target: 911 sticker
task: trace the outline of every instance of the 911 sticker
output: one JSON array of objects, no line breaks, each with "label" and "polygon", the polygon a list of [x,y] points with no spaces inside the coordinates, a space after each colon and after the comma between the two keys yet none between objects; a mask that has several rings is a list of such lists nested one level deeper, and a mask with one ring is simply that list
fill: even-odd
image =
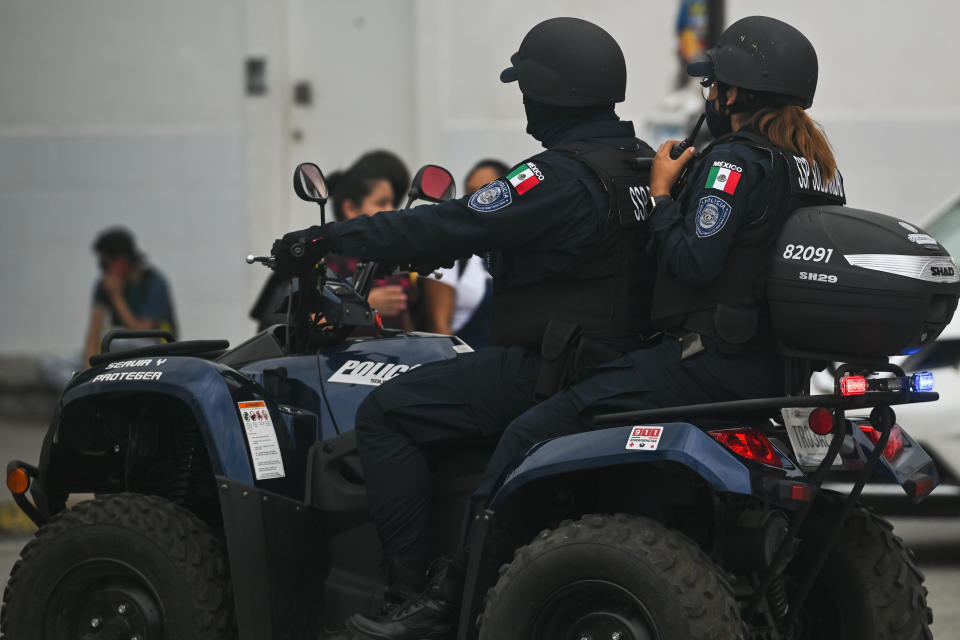
[{"label": "911 sticker", "polygon": [[649,451],[656,450],[663,432],[663,426],[633,426],[631,432],[624,449],[631,450],[644,450]]}]

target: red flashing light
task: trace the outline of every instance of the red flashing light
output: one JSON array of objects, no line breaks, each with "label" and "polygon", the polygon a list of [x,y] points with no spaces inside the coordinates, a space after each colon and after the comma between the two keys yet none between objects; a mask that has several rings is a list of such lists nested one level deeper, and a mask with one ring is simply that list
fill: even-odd
[{"label": "red flashing light", "polygon": [[826,435],[832,431],[834,422],[834,418],[831,412],[824,408],[815,408],[808,417],[808,424],[810,429],[818,435]]},{"label": "red flashing light", "polygon": [[809,485],[793,485],[791,488],[791,499],[798,501],[810,501],[812,497],[812,487]]},{"label": "red flashing light", "polygon": [[865,377],[861,376],[845,376],[840,379],[840,387],[842,396],[859,395],[865,394],[867,390],[867,381]]},{"label": "red flashing light", "polygon": [[[898,425],[893,425],[882,455],[888,462],[892,462],[904,451],[904,444],[902,431]],[[869,424],[860,424],[859,428],[871,441],[875,445],[879,442],[882,433]]]},{"label": "red flashing light", "polygon": [[758,430],[750,428],[735,428],[710,431],[709,435],[741,457],[773,466],[782,467],[782,461],[765,434]]}]

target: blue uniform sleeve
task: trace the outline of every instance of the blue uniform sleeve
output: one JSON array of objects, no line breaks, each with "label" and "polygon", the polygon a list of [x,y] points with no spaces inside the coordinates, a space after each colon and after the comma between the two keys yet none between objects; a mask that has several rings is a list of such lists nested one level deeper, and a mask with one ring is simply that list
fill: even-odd
[{"label": "blue uniform sleeve", "polygon": [[729,251],[740,229],[763,214],[769,180],[769,161],[765,165],[763,156],[749,152],[744,154],[732,152],[728,147],[718,149],[698,160],[678,201],[666,199],[656,207],[651,218],[651,230],[659,269],[671,276],[695,285],[707,285],[719,276]]},{"label": "blue uniform sleeve", "polygon": [[537,157],[522,164],[508,175],[485,186],[472,195],[443,203],[418,206],[407,210],[385,212],[326,225],[331,252],[384,262],[441,263],[476,253],[494,250],[510,250],[521,246],[529,249],[548,248],[556,251],[583,246],[585,239],[598,233],[596,225],[583,225],[583,215],[573,215],[569,212],[597,210],[595,199],[580,177],[571,177],[548,161]]}]

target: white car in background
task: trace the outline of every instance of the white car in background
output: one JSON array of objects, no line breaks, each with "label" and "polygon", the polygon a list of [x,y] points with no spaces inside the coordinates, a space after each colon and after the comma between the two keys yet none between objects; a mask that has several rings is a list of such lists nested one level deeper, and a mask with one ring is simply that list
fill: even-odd
[{"label": "white car in background", "polygon": [[[960,309],[934,344],[913,355],[891,359],[908,374],[919,371],[933,372],[935,383],[934,390],[941,395],[937,402],[894,406],[898,424],[914,438],[934,460],[940,475],[940,484],[924,502],[915,505],[907,496],[899,485],[871,483],[866,486],[862,499],[886,513],[908,515],[960,515]],[[926,233],[934,237],[956,260],[960,260],[960,193],[956,193],[947,203],[937,209],[920,225]],[[820,392],[832,392],[833,379],[829,373],[823,372],[814,375],[813,386]]]}]

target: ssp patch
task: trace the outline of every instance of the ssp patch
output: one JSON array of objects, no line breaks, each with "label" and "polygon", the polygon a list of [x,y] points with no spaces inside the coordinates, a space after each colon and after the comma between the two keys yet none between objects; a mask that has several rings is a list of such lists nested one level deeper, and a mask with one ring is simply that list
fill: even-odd
[{"label": "ssp patch", "polygon": [[510,183],[516,190],[518,195],[522,195],[526,192],[539,184],[544,180],[544,175],[533,162],[529,162],[521,165],[512,170],[506,177]]},{"label": "ssp patch", "polygon": [[701,238],[706,238],[715,234],[721,230],[727,221],[732,210],[730,204],[716,196],[706,196],[700,199],[696,215],[696,235]]},{"label": "ssp patch", "polygon": [[497,179],[476,191],[468,202],[468,207],[479,212],[492,212],[503,208],[511,204],[512,198],[508,184],[501,179]]},{"label": "ssp patch", "polygon": [[742,168],[734,164],[722,161],[715,161],[708,174],[705,186],[705,188],[711,188],[720,190],[730,194],[734,194],[742,174]]}]

